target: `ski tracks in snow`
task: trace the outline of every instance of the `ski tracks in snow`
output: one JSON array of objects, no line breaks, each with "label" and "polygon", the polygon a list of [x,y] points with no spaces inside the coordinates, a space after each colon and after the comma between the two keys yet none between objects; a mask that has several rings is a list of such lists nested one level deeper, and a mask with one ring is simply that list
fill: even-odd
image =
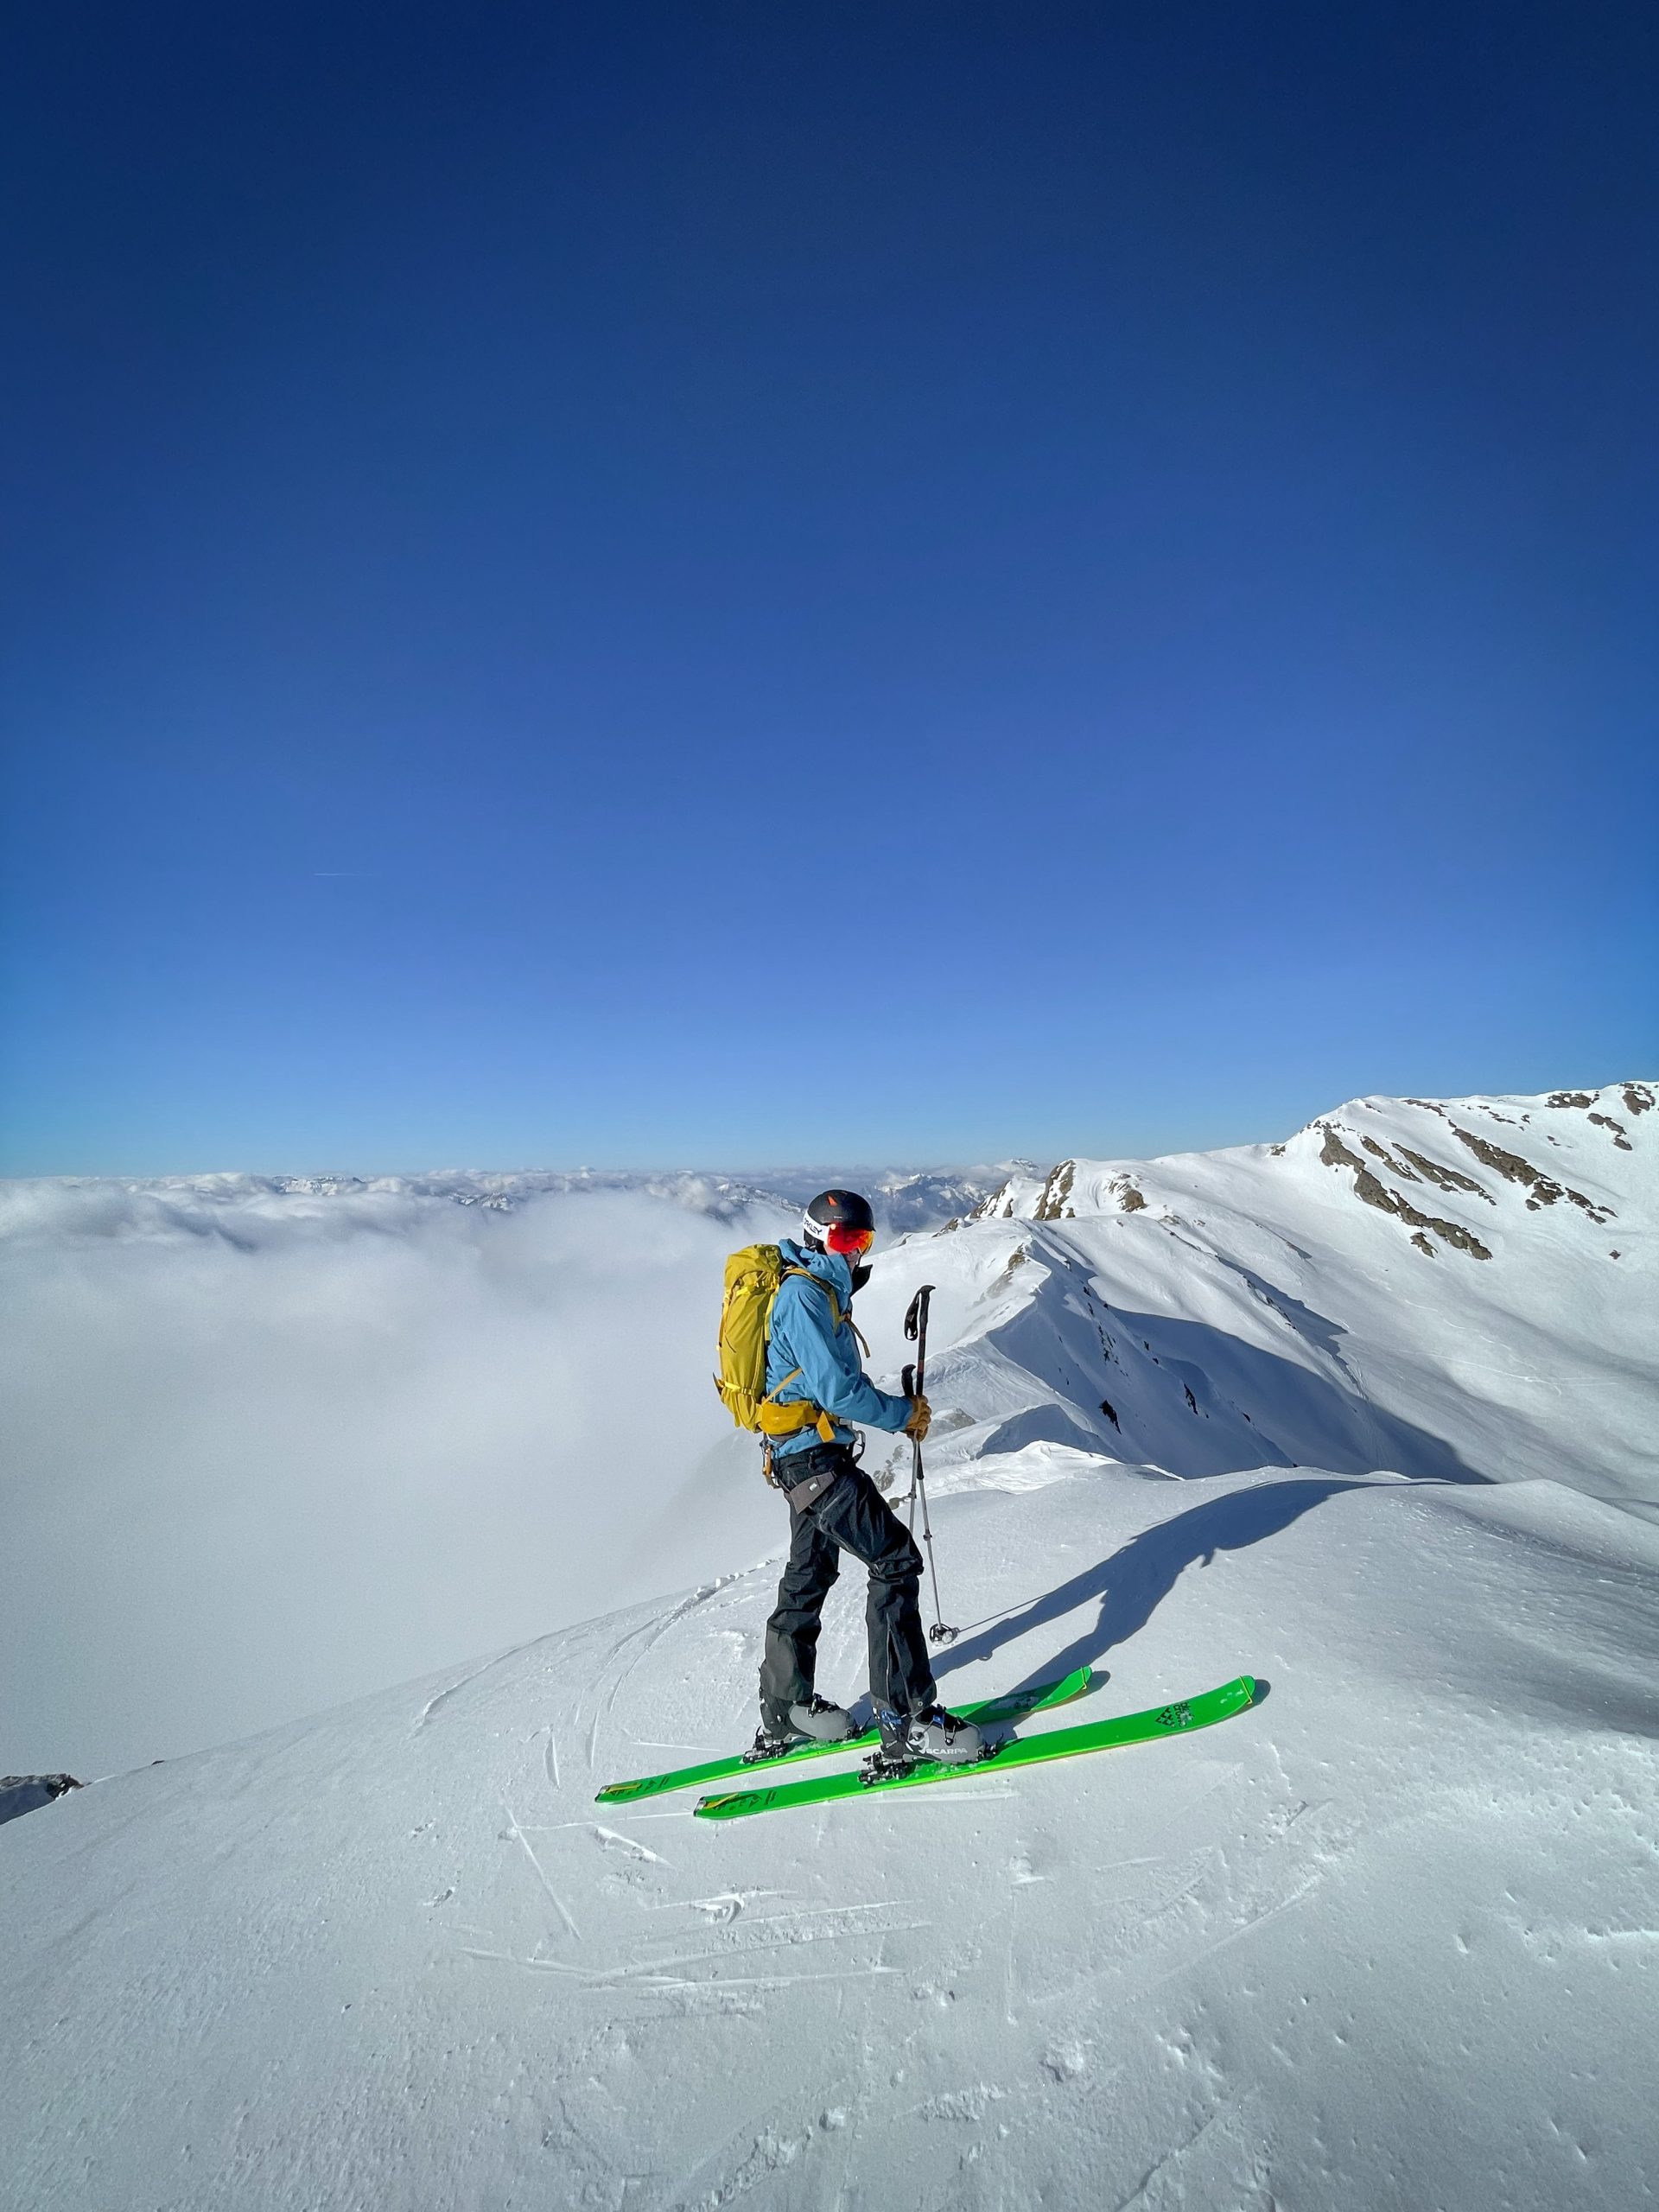
[{"label": "ski tracks in snow", "polygon": [[[594,1707],[588,1728],[587,1755],[589,1773],[598,1772],[600,1728],[612,1714],[622,1689],[647,1655],[681,1623],[730,1586],[745,1579],[753,1570],[741,1570],[703,1584],[662,1613],[639,1623],[614,1638],[595,1671]],[[578,1698],[572,1726],[580,1726],[582,1700]]]},{"label": "ski tracks in snow", "polygon": [[[1058,2119],[1088,2153],[1102,2212],[1157,2212],[1197,2200],[1266,2210],[1269,2158],[1247,2082],[1230,2069],[1207,1968],[1316,1890],[1351,1845],[1352,1822],[1298,1794],[1270,1742],[1243,1761],[1193,1745],[1186,1775],[1144,1801],[1129,1783],[1134,1764],[1175,1756],[1149,1749],[1022,1790],[994,1779],[896,1802],[913,1817],[870,1822],[870,1808],[820,1808],[779,1860],[782,1834],[723,1832],[714,1856],[683,1802],[632,1810],[623,1827],[587,1816],[537,1825],[506,1801],[505,1837],[521,1853],[535,1891],[465,1946],[474,1968],[551,1977],[573,2030],[626,2038],[632,2059],[673,2079],[687,2025],[723,2040],[753,2023],[813,2050],[811,2101],[803,2111],[792,2063],[747,2076],[740,2044],[728,2047],[728,2094],[690,2110],[670,2096],[639,2148],[626,2198],[631,2212],[706,2212],[741,2202],[827,2212],[890,2167],[895,2196],[926,2212],[973,2212],[1019,2201],[1013,2177],[1050,2171],[1045,2147]],[[612,1623],[574,1661],[587,1684],[558,1732],[585,1742],[590,1773],[631,1678],[654,1651],[657,1675],[706,1690],[703,1629],[679,1652],[672,1639],[734,1576],[620,1629]],[[1161,2122],[1139,2141],[1104,2092],[1118,2075],[1152,2068]],[[950,1873],[948,1915],[913,1876],[935,1835]],[[530,1778],[562,1795],[558,1748],[550,1723]],[[979,2031],[988,2005],[998,2024],[998,2068],[988,2074]],[[676,1822],[667,1853],[639,1838],[641,1825]],[[1222,1982],[1252,1978],[1249,1963],[1220,1967]],[[780,1866],[798,1878],[797,1892],[776,1885]]]},{"label": "ski tracks in snow", "polygon": [[[1243,2085],[1219,2066],[1199,1971],[1316,1889],[1350,1845],[1351,1824],[1296,1794],[1270,1745],[1264,1759],[1204,1761],[1137,1821],[1120,1801],[1109,1851],[1095,1853],[1106,1766],[1028,1793],[1003,1787],[938,1793],[947,1815],[951,1912],[943,1920],[912,1878],[920,1831],[912,1819],[873,1825],[861,1848],[849,1815],[822,1808],[787,1862],[808,1876],[805,1897],[763,1884],[778,1838],[723,1836],[717,1864],[731,1885],[711,1891],[683,1885],[675,1865],[707,1866],[704,1837],[679,1804],[632,1813],[625,1829],[588,1816],[538,1827],[504,1804],[506,1824],[543,1899],[541,1934],[479,1935],[464,1954],[476,1962],[553,1978],[579,2010],[632,2037],[634,2056],[670,2067],[686,2024],[765,2019],[828,2045],[808,2112],[780,2093],[777,2069],[761,2073],[772,2093],[735,2127],[728,2099],[719,2140],[677,2171],[663,2149],[690,2116],[663,2116],[663,2142],[632,2177],[627,2202],[658,2212],[704,2212],[747,2201],[819,2212],[892,2159],[898,2193],[931,2212],[1004,2204],[1008,2178],[1036,2158],[1057,2106],[1096,2143],[1103,2205],[1151,2212],[1198,2199],[1266,2207],[1267,2154]],[[1148,2139],[1140,2158],[1108,2111],[1087,2112],[1127,2063],[1121,2050],[1126,2018],[1152,2035],[1152,2063],[1188,2119],[1186,2134]],[[589,1747],[640,1661],[715,1594],[710,1587],[612,1639],[588,1691]],[[1000,2018],[1007,2065],[987,2075],[970,2024],[988,2004]],[[668,1819],[683,1847],[665,1854],[629,1831]],[[558,1787],[551,1729],[540,1764]],[[1078,1885],[1090,1891],[1091,1913],[1077,1920]],[[581,1929],[567,1900],[586,1901]]]},{"label": "ski tracks in snow", "polygon": [[555,1732],[549,1725],[535,1732],[544,1735],[543,1764],[546,1778],[555,1791],[562,1791],[562,1782]]},{"label": "ski tracks in snow", "polygon": [[517,1656],[521,1647],[514,1647],[506,1651],[496,1654],[470,1669],[429,1698],[421,1708],[410,1732],[416,1733],[429,1726],[438,1712],[461,1691],[505,1661]]},{"label": "ski tracks in snow", "polygon": [[[1205,1779],[1174,1831],[1190,1837],[1212,1832],[1185,1850],[1123,1861],[1100,1870],[1101,1879],[1128,1874],[1114,1894],[1096,1895],[1096,1910],[1086,1936],[1057,1954],[1071,1957],[1071,1974],[1053,1979],[1050,1942],[1035,1942],[1033,1953],[1051,1961],[1050,1974],[1020,1985],[1017,1948],[1009,1939],[1007,2005],[1011,2016],[1026,2009],[1133,2002],[1189,1974],[1301,1902],[1322,1885],[1351,1847],[1361,1826],[1357,1816],[1292,1796],[1281,1764],[1269,1746],[1270,1769],[1265,1772],[1232,1764]],[[1038,1898],[1028,1871],[1010,1885],[1010,1906],[1047,1922],[1051,1914],[1037,1905],[1014,1907],[1016,1897]]]},{"label": "ski tracks in snow", "polygon": [[1269,2186],[1269,2162],[1252,2094],[1214,2106],[1185,2139],[1157,2159],[1130,2194],[1113,2203],[1109,2212],[1172,2212],[1194,2205],[1226,2205],[1231,2212],[1272,2212],[1275,2202]]},{"label": "ski tracks in snow", "polygon": [[[926,1928],[926,1920],[903,1916],[912,1909],[901,1901],[878,1900],[868,1905],[803,1906],[776,1913],[743,1914],[741,1906],[724,1911],[730,1899],[671,1900],[673,1908],[701,1915],[700,1940],[690,1949],[676,1936],[653,1936],[603,1963],[578,1964],[535,1953],[526,1958],[503,1951],[471,1949],[468,1955],[495,1959],[566,1976],[591,1988],[613,1992],[632,1989],[715,1993],[728,1988],[783,1990],[798,1982],[898,1973],[878,1957],[858,1959],[844,1969],[805,1963],[791,1972],[773,1953],[794,1958],[822,1944],[849,1942],[878,1946],[886,1936]],[[519,1839],[572,1936],[575,1927],[520,1831]],[[729,1973],[720,1969],[762,1966],[764,1971]],[[669,1909],[662,1903],[646,1910]]]},{"label": "ski tracks in snow", "polygon": [[555,1908],[569,1936],[575,1941],[581,1942],[580,1932],[563,1900],[553,1885],[528,1838],[509,1804],[504,1803],[503,1809],[508,1822],[506,1836],[518,1843],[534,1871],[541,1887]]}]

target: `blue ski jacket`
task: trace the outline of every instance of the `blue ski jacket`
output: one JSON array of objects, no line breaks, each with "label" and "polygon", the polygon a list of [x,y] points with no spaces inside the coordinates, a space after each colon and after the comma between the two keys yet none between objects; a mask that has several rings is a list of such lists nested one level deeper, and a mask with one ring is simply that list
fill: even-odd
[{"label": "blue ski jacket", "polygon": [[[859,1343],[849,1319],[853,1286],[849,1262],[838,1255],[812,1251],[790,1240],[780,1240],[779,1248],[785,1267],[804,1268],[834,1294],[842,1318],[838,1326],[829,1298],[798,1275],[786,1275],[771,1308],[766,1371],[766,1389],[784,1405],[805,1397],[823,1408],[836,1422],[837,1442],[853,1441],[848,1421],[892,1432],[900,1430],[910,1415],[910,1400],[880,1390],[864,1375]],[[822,1440],[813,1427],[773,1442],[773,1458],[783,1458],[818,1446]]]}]

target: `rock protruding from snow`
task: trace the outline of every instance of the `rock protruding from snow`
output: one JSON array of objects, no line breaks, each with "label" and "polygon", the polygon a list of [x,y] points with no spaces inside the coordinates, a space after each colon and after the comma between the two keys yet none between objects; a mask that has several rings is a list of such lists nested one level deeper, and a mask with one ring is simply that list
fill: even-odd
[{"label": "rock protruding from snow", "polygon": [[76,1778],[67,1772],[37,1776],[0,1776],[0,1825],[48,1805],[67,1792],[83,1787]]}]

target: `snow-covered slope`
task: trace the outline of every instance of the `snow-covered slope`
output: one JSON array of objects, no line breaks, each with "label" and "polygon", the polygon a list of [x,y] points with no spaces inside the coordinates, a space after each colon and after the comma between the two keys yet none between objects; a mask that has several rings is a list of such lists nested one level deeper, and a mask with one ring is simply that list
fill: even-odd
[{"label": "snow-covered slope", "polygon": [[860,1312],[877,1344],[893,1342],[900,1303],[922,1270],[938,1284],[931,1395],[942,1414],[932,1443],[940,1472],[1039,1438],[1193,1477],[1267,1464],[1491,1480],[1555,1477],[1659,1519],[1659,1120],[1649,1084],[1538,1097],[1357,1102],[1322,1117],[1285,1143],[1135,1162],[1065,1161],[1046,1179],[1014,1179],[966,1226],[893,1255]]},{"label": "snow-covered slope", "polygon": [[[1590,1094],[1347,1105],[1280,1146],[1013,1176],[969,1218],[885,1250],[859,1313],[891,1376],[905,1356],[899,1317],[919,1281],[936,1283],[928,1459],[943,1605],[962,1635],[940,1656],[942,1694],[962,1700],[1091,1662],[1103,1675],[1083,1713],[1131,1710],[1249,1671],[1266,1685],[1256,1707],[1204,1736],[726,1827],[695,1822],[687,1799],[600,1809],[600,1783],[733,1747],[747,1735],[776,1565],[742,1566],[785,1530],[741,1439],[710,1450],[681,1524],[706,1541],[715,1497],[742,1491],[733,1573],[244,1744],[97,1783],[0,1829],[0,2174],[31,2209],[613,2207],[1095,2212],[1622,2212],[1655,2202],[1659,1858],[1659,1482],[1653,1472],[1656,1129],[1650,1085]],[[486,1281],[543,1285],[550,1247],[533,1207],[462,1250]],[[861,1578],[848,1573],[830,1602],[819,1679],[845,1696],[863,1687]],[[700,1224],[677,1193],[676,1300],[713,1244],[767,1217],[759,1204]],[[556,1328],[614,1310],[614,1294],[565,1236]],[[635,1263],[624,1274],[629,1332],[657,1327]],[[654,1235],[645,1217],[604,1214],[604,1244]],[[868,1464],[896,1484],[907,1456],[876,1440]]]},{"label": "snow-covered slope", "polygon": [[[1093,1709],[1130,1709],[1251,1669],[1268,1685],[1263,1703],[1205,1736],[811,1813],[709,1827],[673,1798],[631,1811],[592,1804],[599,1782],[733,1744],[747,1725],[771,1569],[605,1618],[257,1740],[94,1785],[0,1831],[0,2171],[29,2212],[346,2212],[504,2208],[1060,2208],[1624,2212],[1653,2201],[1659,1535],[1562,1484],[1427,1485],[1269,1470],[1192,1484],[1122,1478],[1041,1444],[979,1466],[983,1489],[934,1509],[948,1606],[970,1628],[948,1657],[951,1695],[1023,1681],[1085,1658],[1110,1671]],[[859,1596],[844,1581],[826,1630],[822,1679],[849,1693],[861,1679]]]}]

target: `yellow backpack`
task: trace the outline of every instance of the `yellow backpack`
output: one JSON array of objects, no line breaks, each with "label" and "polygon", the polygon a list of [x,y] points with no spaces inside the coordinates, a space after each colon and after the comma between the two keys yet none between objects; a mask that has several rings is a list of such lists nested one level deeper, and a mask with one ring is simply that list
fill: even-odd
[{"label": "yellow backpack", "polygon": [[[808,1399],[779,1405],[765,1386],[771,1307],[785,1277],[791,1274],[806,1276],[829,1300],[836,1328],[842,1319],[839,1304],[830,1287],[804,1268],[786,1266],[777,1244],[757,1244],[732,1254],[726,1263],[723,1301],[719,1332],[719,1372],[714,1376],[715,1389],[738,1427],[772,1439],[791,1435],[814,1426],[825,1443],[835,1441],[835,1425],[829,1414]],[[778,1389],[801,1372],[798,1367],[780,1381]]]}]

